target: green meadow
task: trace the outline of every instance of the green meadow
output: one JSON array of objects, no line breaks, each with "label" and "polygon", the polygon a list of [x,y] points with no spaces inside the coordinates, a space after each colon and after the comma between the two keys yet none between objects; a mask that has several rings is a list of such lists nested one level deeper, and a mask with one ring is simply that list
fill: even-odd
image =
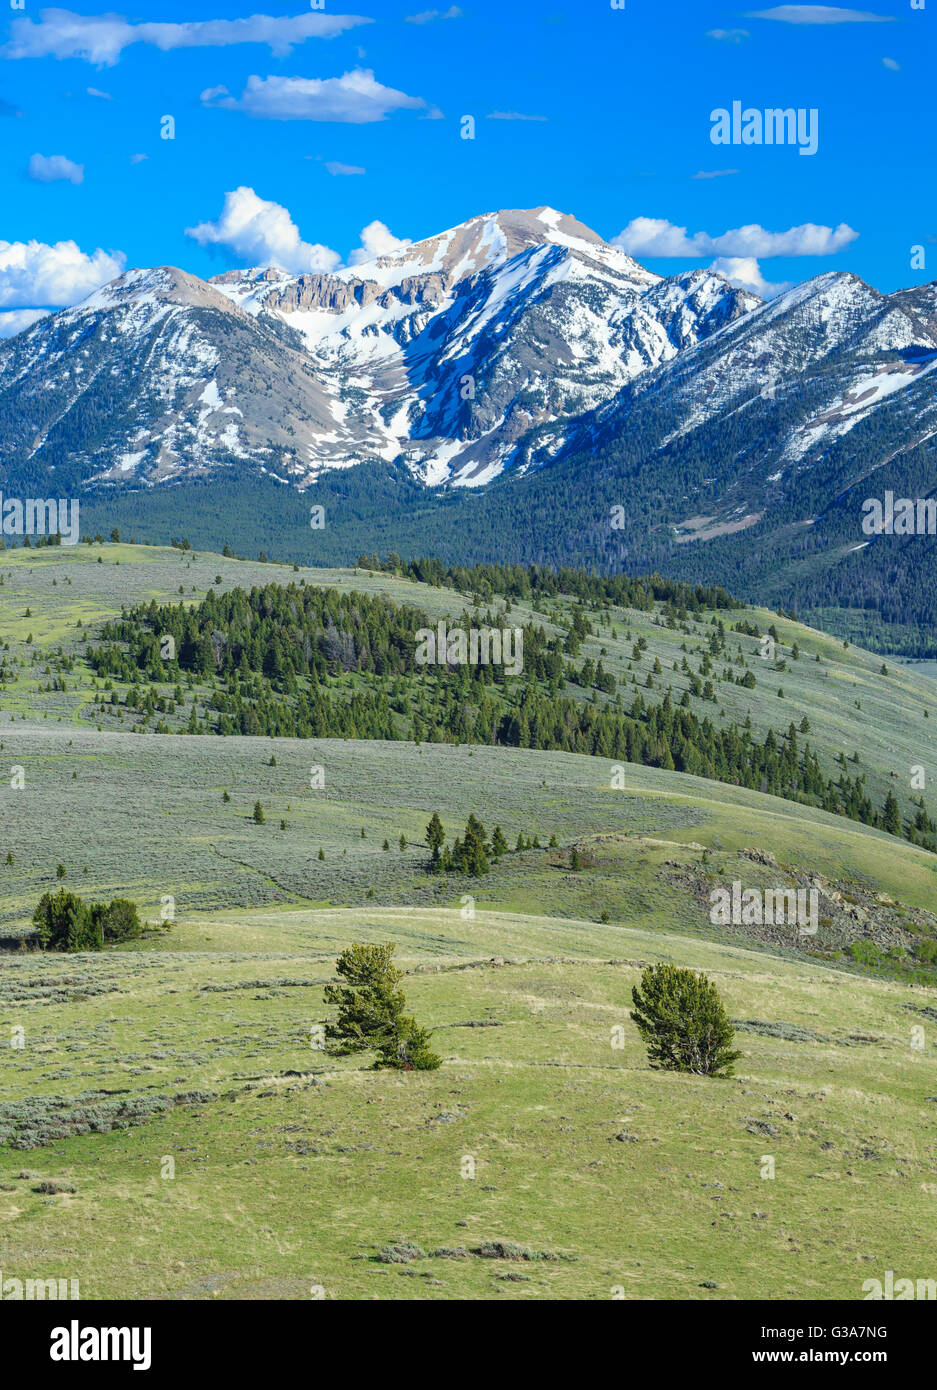
[{"label": "green meadow", "polygon": [[[924,993],[647,928],[478,911],[469,922],[456,909],[265,911],[192,919],[180,931],[179,950],[116,953],[99,960],[21,958],[3,967],[4,1015],[25,1027],[26,1046],[6,1057],[4,1094],[35,1114],[46,1098],[70,1096],[69,1123],[103,1125],[107,1132],[68,1133],[32,1150],[0,1149],[0,1256],[5,1274],[78,1277],[83,1298],[484,1298],[851,1299],[886,1269],[928,1278],[937,1198],[933,1041],[917,1052],[910,1043]],[[322,1017],[322,987],[343,944],[398,940],[408,996],[446,1060],[437,1073],[376,1073],[317,1050],[313,1030]],[[741,1029],[737,1076],[724,1082],[650,1070],[627,1011],[641,966],[658,959],[703,969],[716,981]],[[127,1097],[187,1097],[198,1096],[111,1130],[100,1116]],[[396,1246],[425,1251],[401,1264]],[[498,1258],[515,1246],[525,1258]]]},{"label": "green meadow", "polygon": [[[441,744],[160,735],[100,714],[83,647],[102,622],[141,600],[200,599],[211,589],[297,580],[377,593],[455,619],[474,597],[354,570],[306,570],[126,544],[0,554],[0,633],[11,676],[0,688],[0,937],[15,946],[42,894],[64,886],[91,900],[131,897],[154,927],[143,939],[93,955],[0,950],[0,1265],[4,1278],[78,1278],[83,1299],[862,1299],[864,1279],[937,1277],[929,1258],[937,1228],[937,988],[796,940],[768,943],[736,928],[716,929],[681,875],[713,875],[726,882],[753,872],[749,850],[885,902],[913,923],[937,904],[937,856],[862,824],[760,793],[667,771],[565,753]],[[749,689],[720,683],[709,715],[780,730],[805,715],[824,759],[858,751],[871,788],[907,798],[909,767],[931,760],[932,680],[771,613],[746,614],[776,625],[787,666]],[[396,941],[408,1002],[444,1060],[437,1072],[382,1072],[322,1050],[323,990],[349,943]],[[662,960],[704,971],[716,982],[736,1027],[737,1073],[725,1081],[652,1070],[628,1010],[643,967]],[[638,634],[679,691],[683,635],[661,626],[652,613],[601,613],[583,649],[625,681]],[[425,832],[434,810],[452,839],[473,811],[513,847],[483,878],[428,874]],[[513,604],[509,619],[564,627],[568,603]],[[62,689],[47,689],[60,655],[71,661]]]}]

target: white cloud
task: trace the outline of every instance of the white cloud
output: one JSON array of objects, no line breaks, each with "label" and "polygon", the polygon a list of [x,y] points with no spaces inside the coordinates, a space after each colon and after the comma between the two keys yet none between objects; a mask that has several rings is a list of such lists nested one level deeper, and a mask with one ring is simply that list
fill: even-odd
[{"label": "white cloud", "polygon": [[740,43],[750,37],[749,31],[742,29],[714,29],[707,32],[707,37],[711,38],[717,41],[736,43]]},{"label": "white cloud", "polygon": [[359,265],[380,256],[389,255],[411,244],[408,239],[397,239],[383,222],[375,220],[361,230],[361,247],[350,254],[349,265]]},{"label": "white cloud", "polygon": [[509,121],[522,121],[545,122],[548,118],[541,115],[532,115],[510,111],[505,112],[499,111],[495,111],[486,115],[486,119]]},{"label": "white cloud", "polygon": [[276,265],[292,273],[334,270],[340,262],[339,254],[322,245],[304,242],[288,210],[279,204],[261,199],[251,187],[242,186],[226,193],[222,213],[216,221],[202,223],[186,230],[186,234],[201,245],[222,247],[249,265]]},{"label": "white cloud", "polygon": [[88,86],[86,90],[88,95],[94,98],[110,101],[112,98],[112,94],[97,88]]},{"label": "white cloud", "polygon": [[892,58],[884,57],[882,60],[884,66],[891,71],[900,71],[900,66],[898,62]]},{"label": "white cloud", "polygon": [[149,156],[144,153],[135,153],[130,158],[130,162],[135,165],[148,160]]},{"label": "white cloud", "polygon": [[894,17],[857,10],[817,5],[804,5],[788,4],[757,12],[749,12],[746,17],[772,20],[800,25],[823,25],[859,22],[890,22]]},{"label": "white cloud", "polygon": [[793,227],[783,232],[769,232],[756,223],[729,231],[712,239],[713,249],[725,256],[795,257],[806,256],[822,256],[835,254],[855,240],[859,234],[844,223],[834,229],[827,226],[808,223]]},{"label": "white cloud", "polygon": [[462,11],[458,6],[454,5],[444,12],[435,9],[429,10],[410,16],[406,16],[406,23],[421,25],[432,22],[438,19],[449,20],[462,17]]},{"label": "white cloud", "polygon": [[701,256],[707,254],[705,250],[696,248],[695,241],[687,237],[685,228],[679,228],[665,219],[636,217],[619,234],[611,239],[611,243],[620,247],[631,255],[653,257]]},{"label": "white cloud", "polygon": [[765,280],[757,259],[750,257],[725,257],[716,259],[709,268],[723,275],[737,288],[746,289],[764,299],[769,299],[790,288],[792,282],[771,283]]},{"label": "white cloud", "polygon": [[706,171],[701,170],[690,177],[695,180],[707,180],[739,174],[740,169],[722,169],[724,170]]},{"label": "white cloud", "polygon": [[0,312],[0,339],[9,338],[20,332],[41,318],[46,316],[50,311],[46,309],[22,309],[5,312]]},{"label": "white cloud", "polygon": [[377,83],[371,70],[357,69],[338,78],[314,79],[271,76],[263,79],[255,75],[250,76],[240,98],[236,99],[223,87],[210,88],[201,94],[204,105],[242,111],[258,119],[328,121],[358,124],[380,121],[396,110],[426,109],[426,101]]},{"label": "white cloud", "polygon": [[61,155],[46,156],[36,153],[31,156],[28,169],[30,179],[44,183],[66,181],[79,186],[84,180],[84,166],[76,163]]},{"label": "white cloud", "polygon": [[367,172],[364,167],[345,164],[338,161],[325,161],[325,167],[329,174],[335,176],[344,176],[363,175]]},{"label": "white cloud", "polygon": [[[243,264],[253,266],[276,265],[293,274],[334,271],[342,265],[340,255],[326,246],[304,242],[290,212],[283,205],[261,199],[252,188],[243,186],[226,194],[222,213],[217,220],[186,229],[186,234],[201,245],[222,247]],[[348,264],[354,266],[397,251],[409,245],[409,240],[395,237],[383,221],[375,220],[362,229],[360,235],[361,245],[349,255]]]},{"label": "white cloud", "polygon": [[34,241],[26,243],[0,241],[0,308],[15,308],[43,306],[63,306],[77,303],[102,285],[120,275],[126,260],[122,253],[109,253],[99,248],[90,256],[82,252],[74,241],[63,241],[51,245]]},{"label": "white cloud", "polygon": [[757,224],[749,224],[714,237],[704,231],[687,236],[687,229],[661,219],[639,217],[632,220],[612,242],[636,257],[681,257],[690,258],[717,255],[728,257],[820,256],[834,254],[852,242],[859,234],[843,223],[836,228],[807,223],[781,232],[771,232]]},{"label": "white cloud", "polygon": [[58,59],[81,58],[103,67],[116,64],[125,48],[141,42],[166,50],[193,47],[220,47],[248,43],[267,44],[276,56],[288,56],[293,46],[312,38],[331,38],[354,27],[373,22],[364,16],[315,14],[281,17],[254,15],[243,19],[196,21],[181,23],[132,23],[119,14],[86,16],[62,9],[42,9],[38,22],[23,17],[12,20],[10,40],[0,52],[4,57],[14,59],[53,57]]}]

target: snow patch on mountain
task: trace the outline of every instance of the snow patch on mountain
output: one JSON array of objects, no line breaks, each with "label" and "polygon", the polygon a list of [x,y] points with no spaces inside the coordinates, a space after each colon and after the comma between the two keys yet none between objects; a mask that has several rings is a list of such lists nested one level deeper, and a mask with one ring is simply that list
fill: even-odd
[{"label": "snow patch on mountain", "polygon": [[599,451],[653,405],[655,448],[669,448],[710,422],[777,416],[784,426],[765,425],[765,445],[745,463],[773,488],[872,413],[914,391],[925,413],[937,339],[937,292],[926,286],[885,296],[850,274],[823,274],[764,303],[711,269],[658,277],[566,213],[542,207],[486,213],[436,235],[337,270],[296,275],[274,267],[230,271],[207,282],[169,266],[129,270],[73,308],[47,316],[0,345],[0,452],[15,465],[66,466],[87,482],[156,484],[242,462],[305,489],[326,471],[375,460],[405,468],[426,486],[484,487],[507,469],[523,474],[585,446]]}]

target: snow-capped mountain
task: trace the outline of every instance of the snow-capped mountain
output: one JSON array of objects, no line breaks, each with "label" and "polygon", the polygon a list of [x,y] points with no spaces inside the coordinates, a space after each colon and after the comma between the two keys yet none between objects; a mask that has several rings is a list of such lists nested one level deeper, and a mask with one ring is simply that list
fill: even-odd
[{"label": "snow-capped mountain", "polygon": [[304,487],[325,471],[369,461],[403,464],[425,484],[483,485],[511,466],[523,473],[531,461],[524,441],[545,425],[556,451],[566,441],[569,423],[615,398],[618,391],[759,306],[757,298],[704,270],[662,280],[568,215],[542,208],[487,214],[385,256],[329,274],[289,275],[275,268],[230,272],[207,282],[170,267],[126,273],[76,307],[44,318],[0,347],[0,461],[20,475],[58,474],[88,485],[159,483],[238,461]]},{"label": "snow-capped mountain", "polygon": [[336,438],[331,402],[295,335],[275,319],[259,320],[241,310],[210,285],[173,267],[128,271],[74,308],[47,317],[7,342],[0,352],[0,398],[4,423],[0,428],[0,450],[5,466],[27,477],[54,474],[64,482],[98,484],[144,480],[155,483],[177,478],[219,461],[247,460],[261,468],[284,451],[313,447],[324,438]]},{"label": "snow-capped mountain", "polygon": [[[232,476],[291,484],[264,494],[265,514],[296,514],[295,489],[329,497],[329,534],[317,538],[317,553],[348,560],[366,548],[478,558],[653,567],[732,583],[751,595],[780,592],[776,578],[786,563],[800,603],[868,584],[869,602],[883,593],[882,566],[893,565],[891,582],[917,594],[911,551],[897,563],[862,535],[856,499],[894,488],[913,496],[933,491],[937,442],[937,285],[882,294],[850,273],[823,274],[765,303],[709,270],[659,278],[570,216],[540,208],[487,214],[381,257],[330,273],[291,275],[274,268],[229,272],[206,282],[171,267],[129,271],[74,308],[46,317],[0,346],[0,480],[3,486],[107,495],[143,488],[158,507],[162,483],[219,481],[214,511],[225,519],[221,537],[259,548],[258,518],[239,517]],[[865,570],[842,580],[821,576],[847,556],[859,557]],[[625,516],[617,530],[608,524],[614,506]]]},{"label": "snow-capped mountain", "polygon": [[300,333],[309,354],[338,397],[352,399],[342,418],[366,447],[375,447],[374,426],[381,432],[375,451],[388,462],[401,457],[424,483],[484,484],[514,461],[516,445],[534,425],[580,414],[605,400],[622,386],[760,302],[730,286],[723,277],[703,272],[661,280],[570,216],[542,208],[487,214],[397,252],[336,273],[288,277],[276,272],[232,273],[212,282],[250,313],[276,315]]},{"label": "snow-capped mountain", "polygon": [[[643,469],[680,472],[683,495],[673,490],[670,520],[680,541],[703,539],[755,524],[767,515],[780,514],[805,525],[811,523],[818,495],[825,505],[861,479],[870,477],[937,433],[937,285],[884,296],[852,274],[829,273],[809,281],[750,311],[661,367],[644,373],[613,398],[577,421],[560,454],[560,463],[576,457],[597,459],[602,473],[624,434],[635,441],[627,467],[635,476]],[[532,436],[527,443],[535,462],[556,461],[556,450],[548,435],[544,447]],[[887,475],[881,488],[894,485]]]}]

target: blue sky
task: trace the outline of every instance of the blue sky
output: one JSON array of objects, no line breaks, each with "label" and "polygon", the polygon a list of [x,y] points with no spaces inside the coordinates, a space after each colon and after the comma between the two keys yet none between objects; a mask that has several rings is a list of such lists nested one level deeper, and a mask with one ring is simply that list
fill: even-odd
[{"label": "blue sky", "polygon": [[[715,262],[739,282],[773,289],[831,269],[853,271],[884,291],[937,278],[937,216],[933,146],[936,0],[878,0],[870,10],[791,5],[746,8],[697,0],[556,3],[552,0],[467,0],[459,6],[416,0],[312,7],[278,0],[136,0],[134,9],[86,4],[74,10],[44,10],[31,1],[0,19],[0,318],[10,333],[30,308],[72,302],[124,267],[172,263],[206,277],[233,266],[278,259],[294,270],[347,263],[361,245],[372,250],[428,235],[492,208],[553,205],[622,244],[659,274]],[[738,100],[745,109],[790,108],[816,111],[817,151],[803,156],[795,144],[713,144],[711,113]],[[464,116],[475,117],[475,139],[461,139]],[[175,122],[175,139],[160,138],[165,115]]]}]

